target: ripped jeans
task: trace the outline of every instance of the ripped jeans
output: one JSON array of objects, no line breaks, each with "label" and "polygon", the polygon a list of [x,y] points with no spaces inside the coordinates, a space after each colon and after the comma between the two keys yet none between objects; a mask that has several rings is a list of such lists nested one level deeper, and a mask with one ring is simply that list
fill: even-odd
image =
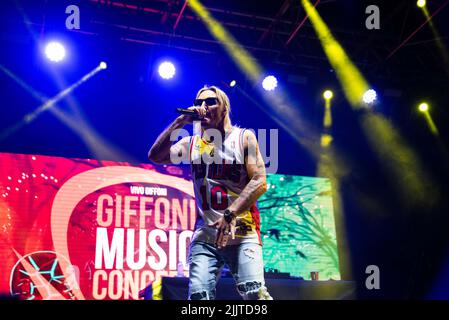
[{"label": "ripped jeans", "polygon": [[211,300],[215,299],[216,285],[220,277],[221,271],[224,265],[227,264],[236,282],[237,290],[244,300],[272,300],[265,286],[262,249],[261,245],[254,243],[243,243],[239,245],[229,245],[220,250],[213,245],[203,242],[196,241],[190,244],[189,261],[189,300]]}]

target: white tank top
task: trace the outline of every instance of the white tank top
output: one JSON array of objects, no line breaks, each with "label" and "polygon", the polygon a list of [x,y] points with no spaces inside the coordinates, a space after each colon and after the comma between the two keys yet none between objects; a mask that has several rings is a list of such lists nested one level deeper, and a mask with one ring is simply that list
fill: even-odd
[{"label": "white tank top", "polygon": [[[190,158],[197,209],[197,215],[194,233],[192,241],[201,241],[214,244],[217,232],[216,228],[207,226],[213,223],[223,216],[223,212],[231,205],[243,190],[249,181],[248,175],[244,161],[243,137],[245,129],[233,127],[231,131],[225,138],[221,150],[214,150],[218,148],[213,143],[209,143],[199,136],[192,136],[190,142]],[[228,246],[247,242],[262,244],[260,236],[260,215],[255,203],[250,209],[238,215],[236,222],[236,230],[235,239],[229,239]],[[205,164],[202,154],[214,155],[214,159],[220,159],[221,163]]]}]

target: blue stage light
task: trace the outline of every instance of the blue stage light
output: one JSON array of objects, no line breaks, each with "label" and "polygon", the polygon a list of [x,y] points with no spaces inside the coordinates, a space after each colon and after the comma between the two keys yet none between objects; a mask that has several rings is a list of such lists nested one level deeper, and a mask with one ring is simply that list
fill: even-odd
[{"label": "blue stage light", "polygon": [[167,61],[160,63],[158,70],[159,75],[164,79],[170,79],[175,75],[175,71],[176,71],[175,67],[172,62]]},{"label": "blue stage light", "polygon": [[53,62],[59,62],[63,60],[66,54],[65,48],[64,47],[61,43],[57,42],[50,42],[46,45],[45,50],[45,54],[48,59]]},{"label": "blue stage light", "polygon": [[270,75],[270,76],[265,77],[262,83],[263,88],[267,91],[271,91],[275,89],[277,86],[278,81],[277,80],[274,76]]},{"label": "blue stage light", "polygon": [[374,89],[370,89],[366,91],[363,96],[363,101],[367,104],[372,104],[377,98],[377,94],[375,90]]}]

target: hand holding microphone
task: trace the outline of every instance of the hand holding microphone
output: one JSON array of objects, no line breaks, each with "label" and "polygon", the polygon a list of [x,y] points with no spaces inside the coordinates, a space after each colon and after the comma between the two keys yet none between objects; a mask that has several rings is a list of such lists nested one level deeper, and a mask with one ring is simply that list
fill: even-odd
[{"label": "hand holding microphone", "polygon": [[199,107],[198,107],[193,106],[186,109],[182,108],[176,108],[176,112],[184,116],[183,118],[189,123],[193,122],[193,120],[199,120],[203,119],[206,115],[207,110],[203,106]]}]

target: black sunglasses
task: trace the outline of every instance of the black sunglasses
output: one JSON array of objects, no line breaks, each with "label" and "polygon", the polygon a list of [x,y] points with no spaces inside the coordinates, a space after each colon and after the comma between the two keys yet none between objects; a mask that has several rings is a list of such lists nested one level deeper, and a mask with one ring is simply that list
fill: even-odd
[{"label": "black sunglasses", "polygon": [[195,99],[194,102],[194,106],[201,106],[204,101],[207,106],[217,105],[216,104],[218,103],[218,99],[214,97],[208,97],[210,98],[202,99]]}]

